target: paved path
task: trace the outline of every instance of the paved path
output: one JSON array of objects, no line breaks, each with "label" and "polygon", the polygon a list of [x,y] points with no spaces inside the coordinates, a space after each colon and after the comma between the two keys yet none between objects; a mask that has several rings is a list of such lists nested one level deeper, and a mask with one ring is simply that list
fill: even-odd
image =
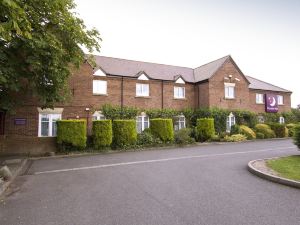
[{"label": "paved path", "polygon": [[210,145],[179,149],[109,154],[105,155],[41,160],[35,161],[26,175],[19,177],[14,184],[19,190],[0,202],[0,225],[6,225],[153,225],[188,225],[192,224],[215,225],[300,225],[300,190],[260,179],[247,171],[247,164],[250,160],[292,154],[299,154],[291,140],[275,140],[273,141],[262,141],[234,144]]}]

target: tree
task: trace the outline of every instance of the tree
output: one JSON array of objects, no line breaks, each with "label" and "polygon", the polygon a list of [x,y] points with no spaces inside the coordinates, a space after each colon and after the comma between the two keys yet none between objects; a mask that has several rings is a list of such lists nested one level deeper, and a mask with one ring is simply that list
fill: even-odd
[{"label": "tree", "polygon": [[99,51],[100,47],[99,43],[101,40],[99,33],[96,29],[87,29],[82,20],[74,12],[76,6],[73,0],[0,0],[0,109],[9,110],[13,109],[17,104],[17,99],[21,99],[19,96],[31,95],[37,98],[40,103],[43,107],[52,107],[56,102],[65,100],[68,92],[67,81],[74,67],[78,68],[83,61],[85,56],[81,47],[85,47],[90,53],[95,50]]}]

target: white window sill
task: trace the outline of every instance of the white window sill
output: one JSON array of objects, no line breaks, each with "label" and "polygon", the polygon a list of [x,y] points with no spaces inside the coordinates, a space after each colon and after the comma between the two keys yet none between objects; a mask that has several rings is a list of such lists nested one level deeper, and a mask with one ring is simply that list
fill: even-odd
[{"label": "white window sill", "polygon": [[235,100],[237,98],[233,97],[225,97],[225,100]]},{"label": "white window sill", "polygon": [[257,105],[264,105],[264,103],[258,103],[256,102]]},{"label": "white window sill", "polygon": [[175,97],[172,99],[177,100],[188,100],[185,98],[181,98]]},{"label": "white window sill", "polygon": [[105,94],[93,93],[94,96],[108,96],[108,94]]},{"label": "white window sill", "polygon": [[147,98],[148,99],[152,97],[148,96],[137,96],[139,95],[135,96],[135,98]]}]

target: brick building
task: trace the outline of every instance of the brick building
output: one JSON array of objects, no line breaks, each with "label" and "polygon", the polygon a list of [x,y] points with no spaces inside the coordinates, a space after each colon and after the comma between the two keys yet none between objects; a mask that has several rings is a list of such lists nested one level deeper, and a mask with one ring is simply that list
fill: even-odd
[{"label": "brick building", "polygon": [[[53,147],[53,140],[48,138],[37,138],[56,136],[56,119],[86,119],[90,129],[93,119],[102,119],[103,115],[98,111],[101,106],[106,103],[123,106],[132,106],[145,109],[150,108],[167,108],[178,109],[208,107],[216,107],[230,109],[243,109],[260,113],[265,112],[266,105],[265,96],[271,95],[279,112],[289,111],[291,107],[291,91],[273,85],[249,76],[245,76],[236,64],[230,55],[201,66],[194,69],[190,68],[158,64],[99,56],[95,56],[96,68],[92,67],[88,62],[84,63],[78,71],[74,72],[69,81],[72,96],[68,102],[56,105],[54,109],[41,109],[34,99],[29,98],[22,107],[18,108],[15,114],[10,114],[0,111],[0,152],[8,148],[8,143],[16,149],[20,149],[19,145],[24,142],[24,138],[30,142],[34,146],[40,146],[38,152],[49,148],[50,141]],[[138,131],[142,130],[150,124],[147,115],[143,114],[137,118]],[[176,128],[180,128],[185,126],[184,118],[178,117]],[[230,124],[235,123],[229,117]],[[22,152],[27,151],[23,148]]]}]

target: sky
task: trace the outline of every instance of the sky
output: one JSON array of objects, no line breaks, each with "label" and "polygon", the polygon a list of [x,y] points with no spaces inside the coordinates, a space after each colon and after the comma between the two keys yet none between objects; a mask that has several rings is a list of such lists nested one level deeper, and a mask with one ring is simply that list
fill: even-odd
[{"label": "sky", "polygon": [[268,82],[292,91],[292,106],[294,107],[300,104],[300,74],[299,70],[300,58],[300,0],[253,0],[249,1],[237,0],[126,0],[74,0],[77,5],[76,11],[79,17],[83,19],[88,28],[94,27],[98,29],[102,38],[100,55],[150,62],[195,68],[196,67],[227,55],[231,55],[241,70],[245,74]]}]

